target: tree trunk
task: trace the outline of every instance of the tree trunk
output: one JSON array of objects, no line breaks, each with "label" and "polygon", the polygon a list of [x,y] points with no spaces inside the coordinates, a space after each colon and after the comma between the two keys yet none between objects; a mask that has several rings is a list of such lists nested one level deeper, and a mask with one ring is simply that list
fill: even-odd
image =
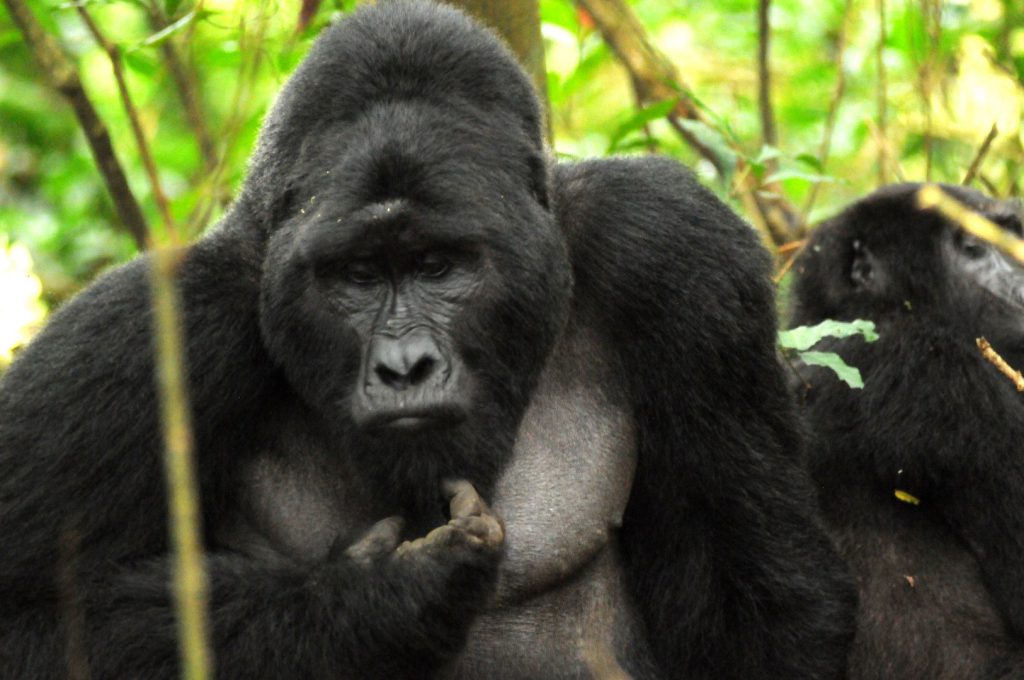
[{"label": "tree trunk", "polygon": [[533,81],[547,120],[550,120],[546,84],[546,73],[543,44],[541,36],[539,6],[537,0],[446,0],[449,4],[462,8],[496,31],[508,44]]}]

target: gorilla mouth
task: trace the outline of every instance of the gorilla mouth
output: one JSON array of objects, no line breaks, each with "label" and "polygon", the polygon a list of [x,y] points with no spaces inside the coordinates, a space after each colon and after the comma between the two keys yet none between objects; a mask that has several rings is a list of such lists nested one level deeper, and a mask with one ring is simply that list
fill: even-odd
[{"label": "gorilla mouth", "polygon": [[464,409],[454,404],[440,404],[435,406],[399,409],[381,409],[369,414],[363,425],[368,431],[383,432],[395,432],[410,433],[428,430],[446,429],[455,427],[466,419],[467,415]]}]

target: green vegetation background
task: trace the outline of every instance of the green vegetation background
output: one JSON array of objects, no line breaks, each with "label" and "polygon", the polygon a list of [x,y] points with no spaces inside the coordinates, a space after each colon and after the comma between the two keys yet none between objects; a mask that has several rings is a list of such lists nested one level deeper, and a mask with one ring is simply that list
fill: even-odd
[{"label": "green vegetation background", "polygon": [[[960,183],[993,125],[999,130],[982,161],[975,185],[997,195],[1020,195],[1024,162],[1024,5],[1018,0],[856,0],[774,0],[771,5],[771,97],[779,138],[774,146],[764,145],[759,101],[757,0],[636,0],[630,3],[652,42],[676,67],[680,83],[701,108],[706,122],[688,127],[719,160],[721,174],[662,118],[669,105],[640,107],[630,78],[585,11],[569,0],[540,0],[554,150],[567,158],[656,151],[678,157],[742,214],[734,168],[754,174],[759,191],[777,193],[811,224],[883,182],[900,178]],[[239,186],[261,120],[275,94],[324,24],[358,4],[352,1],[230,0],[95,0],[85,4],[106,37],[123,51],[129,86],[179,232],[191,239],[218,218]],[[109,198],[72,111],[47,83],[5,10],[0,9],[0,368],[39,326],[45,315],[105,268],[133,257],[137,248],[114,216]],[[163,223],[105,53],[99,48],[73,5],[35,0],[29,6],[79,66],[86,89],[112,133],[114,147],[150,224],[158,231]],[[189,121],[168,68],[167,47],[179,54],[198,97],[206,132]],[[204,154],[199,140],[206,133],[213,152]],[[783,244],[778,260],[782,269],[790,250]],[[830,140],[830,153],[823,163],[823,138]],[[830,135],[827,123],[832,108],[836,119]]]}]

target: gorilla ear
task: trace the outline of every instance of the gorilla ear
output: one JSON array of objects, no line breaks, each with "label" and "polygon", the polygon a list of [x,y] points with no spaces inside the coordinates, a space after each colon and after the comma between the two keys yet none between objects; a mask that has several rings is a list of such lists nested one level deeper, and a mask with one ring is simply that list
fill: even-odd
[{"label": "gorilla ear", "polygon": [[550,210],[550,191],[548,165],[545,158],[539,154],[535,154],[530,156],[528,160],[530,175],[530,188],[536,199],[546,210]]},{"label": "gorilla ear", "polygon": [[880,272],[878,266],[878,261],[860,239],[854,239],[852,243],[852,255],[849,273],[850,282],[855,289],[877,293],[880,286]]}]

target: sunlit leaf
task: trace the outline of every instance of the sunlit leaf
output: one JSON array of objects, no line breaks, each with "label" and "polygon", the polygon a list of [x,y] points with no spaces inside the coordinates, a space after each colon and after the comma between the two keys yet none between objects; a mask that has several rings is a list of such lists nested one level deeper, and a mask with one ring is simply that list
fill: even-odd
[{"label": "sunlit leaf", "polygon": [[646,106],[638,111],[618,127],[610,137],[608,149],[609,154],[617,152],[623,139],[629,134],[642,128],[652,121],[664,118],[673,110],[678,103],[678,99],[669,99]]},{"label": "sunlit leaf", "polygon": [[832,352],[820,352],[809,351],[799,353],[800,358],[805,364],[819,366],[831,369],[837,377],[852,388],[858,389],[863,388],[864,383],[860,372],[857,368],[849,366],[839,355]]},{"label": "sunlit leaf", "polygon": [[782,348],[800,351],[808,350],[820,341],[826,337],[843,338],[861,334],[866,342],[874,342],[879,338],[873,321],[859,319],[848,322],[829,319],[813,326],[801,326],[778,332],[778,343]]}]

